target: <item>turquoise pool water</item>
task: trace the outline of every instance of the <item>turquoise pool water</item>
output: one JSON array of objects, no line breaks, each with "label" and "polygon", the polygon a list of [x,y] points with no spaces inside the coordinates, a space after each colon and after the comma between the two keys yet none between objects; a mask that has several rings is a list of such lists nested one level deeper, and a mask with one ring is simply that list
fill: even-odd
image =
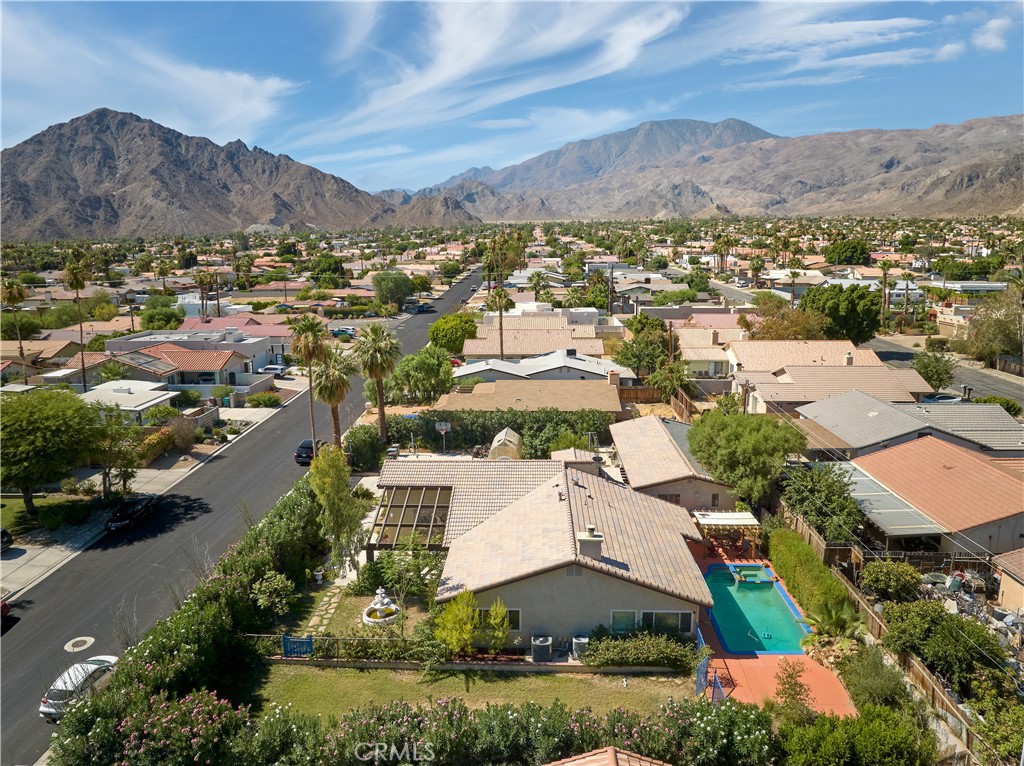
[{"label": "turquoise pool water", "polygon": [[[800,621],[802,617],[788,597],[771,579],[772,571],[759,565],[717,565],[709,567],[705,578],[714,600],[714,606],[710,613],[712,624],[725,650],[734,654],[801,654],[800,641],[810,630]],[[742,575],[746,580],[740,582],[737,575]]]}]

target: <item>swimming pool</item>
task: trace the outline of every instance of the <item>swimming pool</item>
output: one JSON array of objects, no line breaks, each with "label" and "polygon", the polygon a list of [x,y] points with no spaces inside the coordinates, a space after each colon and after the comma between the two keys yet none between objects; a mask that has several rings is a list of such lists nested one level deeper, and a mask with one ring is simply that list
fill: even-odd
[{"label": "swimming pool", "polygon": [[704,576],[714,600],[714,608],[709,612],[713,627],[724,649],[733,654],[801,654],[800,640],[810,632],[796,606],[773,579],[771,568],[746,564],[740,565],[712,564]]}]

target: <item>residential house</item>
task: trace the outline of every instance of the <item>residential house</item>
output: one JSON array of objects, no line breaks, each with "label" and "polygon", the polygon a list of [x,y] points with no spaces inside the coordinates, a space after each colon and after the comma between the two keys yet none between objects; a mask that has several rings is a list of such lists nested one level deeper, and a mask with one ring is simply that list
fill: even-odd
[{"label": "residential house", "polygon": [[446,603],[463,591],[471,591],[484,611],[500,598],[510,613],[510,642],[528,645],[532,637],[546,636],[566,645],[573,635],[588,634],[600,624],[625,633],[639,627],[685,635],[694,634],[703,610],[713,606],[711,594],[686,542],[703,539],[691,518],[673,505],[588,473],[562,467],[556,475],[451,542],[437,593],[437,603]]},{"label": "residential house", "polygon": [[922,395],[932,393],[933,389],[915,370],[882,366],[854,366],[852,362],[844,366],[786,366],[774,372],[739,372],[734,374],[734,390],[743,394],[747,412],[754,414],[795,415],[799,407],[855,389],[889,402],[912,403],[919,401]]},{"label": "residential house", "polygon": [[[278,362],[279,358],[272,350],[272,346],[280,341],[278,348],[285,345],[282,339],[285,335],[290,336],[290,329],[279,325],[246,326],[245,330],[232,326],[221,329],[149,330],[105,341],[106,351],[119,352],[145,350],[153,345],[170,344],[183,349],[230,351],[244,357],[245,361],[240,372],[253,373],[265,365]],[[266,332],[265,336],[259,336],[254,333]]]},{"label": "residential house", "polygon": [[925,437],[857,458],[851,464],[852,494],[888,549],[935,550],[945,552],[966,551],[972,553],[999,554],[1020,548],[1024,539],[1024,514],[1021,507],[1024,494],[1024,474],[1006,470],[979,453],[963,449],[931,436]]},{"label": "residential house", "polygon": [[625,479],[632,488],[676,506],[681,506],[690,510],[736,510],[736,499],[729,486],[715,480],[690,451],[689,442],[690,425],[652,415],[613,424],[611,433]]},{"label": "residential house", "polygon": [[848,340],[785,340],[781,341],[763,340],[734,340],[725,345],[730,364],[729,372],[772,372],[788,366],[885,366],[875,352],[869,349],[860,349]]},{"label": "residential house", "polygon": [[[86,344],[98,335],[109,335],[118,332],[122,333],[133,332],[135,327],[139,326],[139,320],[131,316],[125,315],[116,317],[107,321],[87,321],[82,323],[82,337]],[[75,324],[65,328],[50,330],[43,330],[38,337],[42,340],[55,340],[79,342],[79,326]]]},{"label": "residential house", "polygon": [[992,563],[1000,575],[997,601],[1004,610],[1024,615],[1024,546],[993,557]]},{"label": "residential house", "polygon": [[[601,356],[604,352],[604,341],[596,337],[596,333],[592,327],[584,326],[567,327],[562,329],[513,329],[505,326],[500,332],[497,326],[492,329],[484,329],[486,325],[479,325],[478,332],[485,331],[485,336],[465,340],[463,347],[463,356],[468,360],[498,358],[501,354],[502,348],[505,359],[522,359],[552,352],[573,349],[579,354],[594,356]],[[586,335],[588,329],[590,334]]]},{"label": "residential house", "polygon": [[494,382],[477,384],[470,393],[457,392],[442,395],[435,406],[436,410],[445,411],[449,410],[494,411],[510,409],[535,411],[540,409],[551,408],[567,411],[576,411],[584,409],[595,409],[612,413],[618,420],[628,416],[619,399],[617,380],[499,380]]},{"label": "residential house", "polygon": [[859,390],[851,390],[796,408],[801,419],[793,421],[808,437],[808,457],[813,460],[851,459],[926,436],[931,436],[963,448],[985,453],[988,457],[1024,458],[1024,427],[997,404],[894,404]]},{"label": "residential house", "polygon": [[738,328],[728,329],[708,329],[684,325],[680,328],[673,321],[670,325],[677,340],[679,357],[687,361],[690,374],[695,377],[702,378],[724,377],[729,371],[729,358],[725,350],[726,343],[735,340],[744,340],[747,336],[746,331]]},{"label": "residential house", "polygon": [[120,380],[99,384],[80,396],[88,404],[96,403],[115,407],[129,415],[134,422],[141,424],[145,421],[146,413],[154,407],[170,404],[178,395],[179,391],[167,391],[167,384],[134,380]]},{"label": "residential house", "polygon": [[0,341],[0,360],[8,360],[21,366],[22,360],[20,350],[24,351],[24,365],[34,368],[58,368],[81,351],[81,346],[77,340],[46,340],[30,339],[21,341],[21,350],[17,340],[6,340]]},{"label": "residential house", "polygon": [[510,360],[487,359],[466,364],[453,370],[456,382],[468,378],[481,378],[487,382],[502,380],[596,380],[607,381],[610,373],[617,374],[620,386],[629,387],[640,385],[640,381],[631,369],[600,358],[579,354],[572,348],[525,358]]}]

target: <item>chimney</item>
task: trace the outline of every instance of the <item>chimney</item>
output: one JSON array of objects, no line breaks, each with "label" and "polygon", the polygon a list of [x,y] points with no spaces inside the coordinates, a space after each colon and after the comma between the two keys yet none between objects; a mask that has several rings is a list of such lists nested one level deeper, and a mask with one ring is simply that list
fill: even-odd
[{"label": "chimney", "polygon": [[132,389],[128,387],[116,387],[113,389],[113,393],[117,394],[130,395],[132,394]]},{"label": "chimney", "polygon": [[748,332],[746,330],[742,330],[744,331],[741,331],[739,340],[744,341],[748,340],[749,338]]},{"label": "chimney", "polygon": [[854,362],[854,356],[852,352],[847,352],[845,358],[845,366],[853,366]]},{"label": "chimney", "polygon": [[602,534],[597,532],[595,525],[587,525],[585,534],[577,535],[578,550],[578,554],[596,560],[600,560],[602,556],[602,544],[604,538]]},{"label": "chimney", "polygon": [[730,307],[729,309],[729,313],[734,315],[738,313],[738,308],[734,307]]},{"label": "chimney", "polygon": [[608,382],[610,386],[619,387],[620,383],[620,375],[619,371],[615,370],[608,370]]},{"label": "chimney", "polygon": [[717,329],[713,329],[711,333],[711,346],[719,346],[719,332]]}]

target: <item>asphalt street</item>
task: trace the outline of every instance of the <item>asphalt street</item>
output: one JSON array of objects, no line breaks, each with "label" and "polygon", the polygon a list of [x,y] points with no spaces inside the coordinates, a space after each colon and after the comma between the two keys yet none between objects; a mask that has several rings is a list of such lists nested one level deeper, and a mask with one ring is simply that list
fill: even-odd
[{"label": "asphalt street", "polygon": [[[125,647],[137,641],[157,620],[169,614],[190,589],[203,565],[214,561],[244,534],[248,523],[261,517],[306,469],[295,464],[292,454],[295,446],[309,435],[309,414],[305,392],[261,426],[255,428],[184,479],[162,498],[155,512],[135,530],[105,536],[34,587],[20,595],[0,641],[0,764],[34,764],[46,751],[53,728],[37,715],[40,699],[50,683],[72,663],[98,654],[120,655]],[[470,296],[472,286],[480,283],[475,273],[434,302],[435,311],[391,322],[407,354],[426,344],[429,324]],[[341,410],[343,428],[349,427],[363,410],[362,379],[358,379]],[[318,402],[315,406],[318,437],[325,438],[331,433],[329,409]],[[72,654],[65,647],[78,638],[85,647]]]},{"label": "asphalt street", "polygon": [[[961,385],[966,384],[972,388],[972,397],[993,396],[1009,397],[1024,405],[1024,382],[1017,382],[986,371],[958,366],[954,373],[954,380],[949,389],[959,393]],[[880,338],[875,338],[863,345],[874,350],[882,361],[891,366],[907,368],[911,366],[915,352],[898,344],[892,343]]]}]

